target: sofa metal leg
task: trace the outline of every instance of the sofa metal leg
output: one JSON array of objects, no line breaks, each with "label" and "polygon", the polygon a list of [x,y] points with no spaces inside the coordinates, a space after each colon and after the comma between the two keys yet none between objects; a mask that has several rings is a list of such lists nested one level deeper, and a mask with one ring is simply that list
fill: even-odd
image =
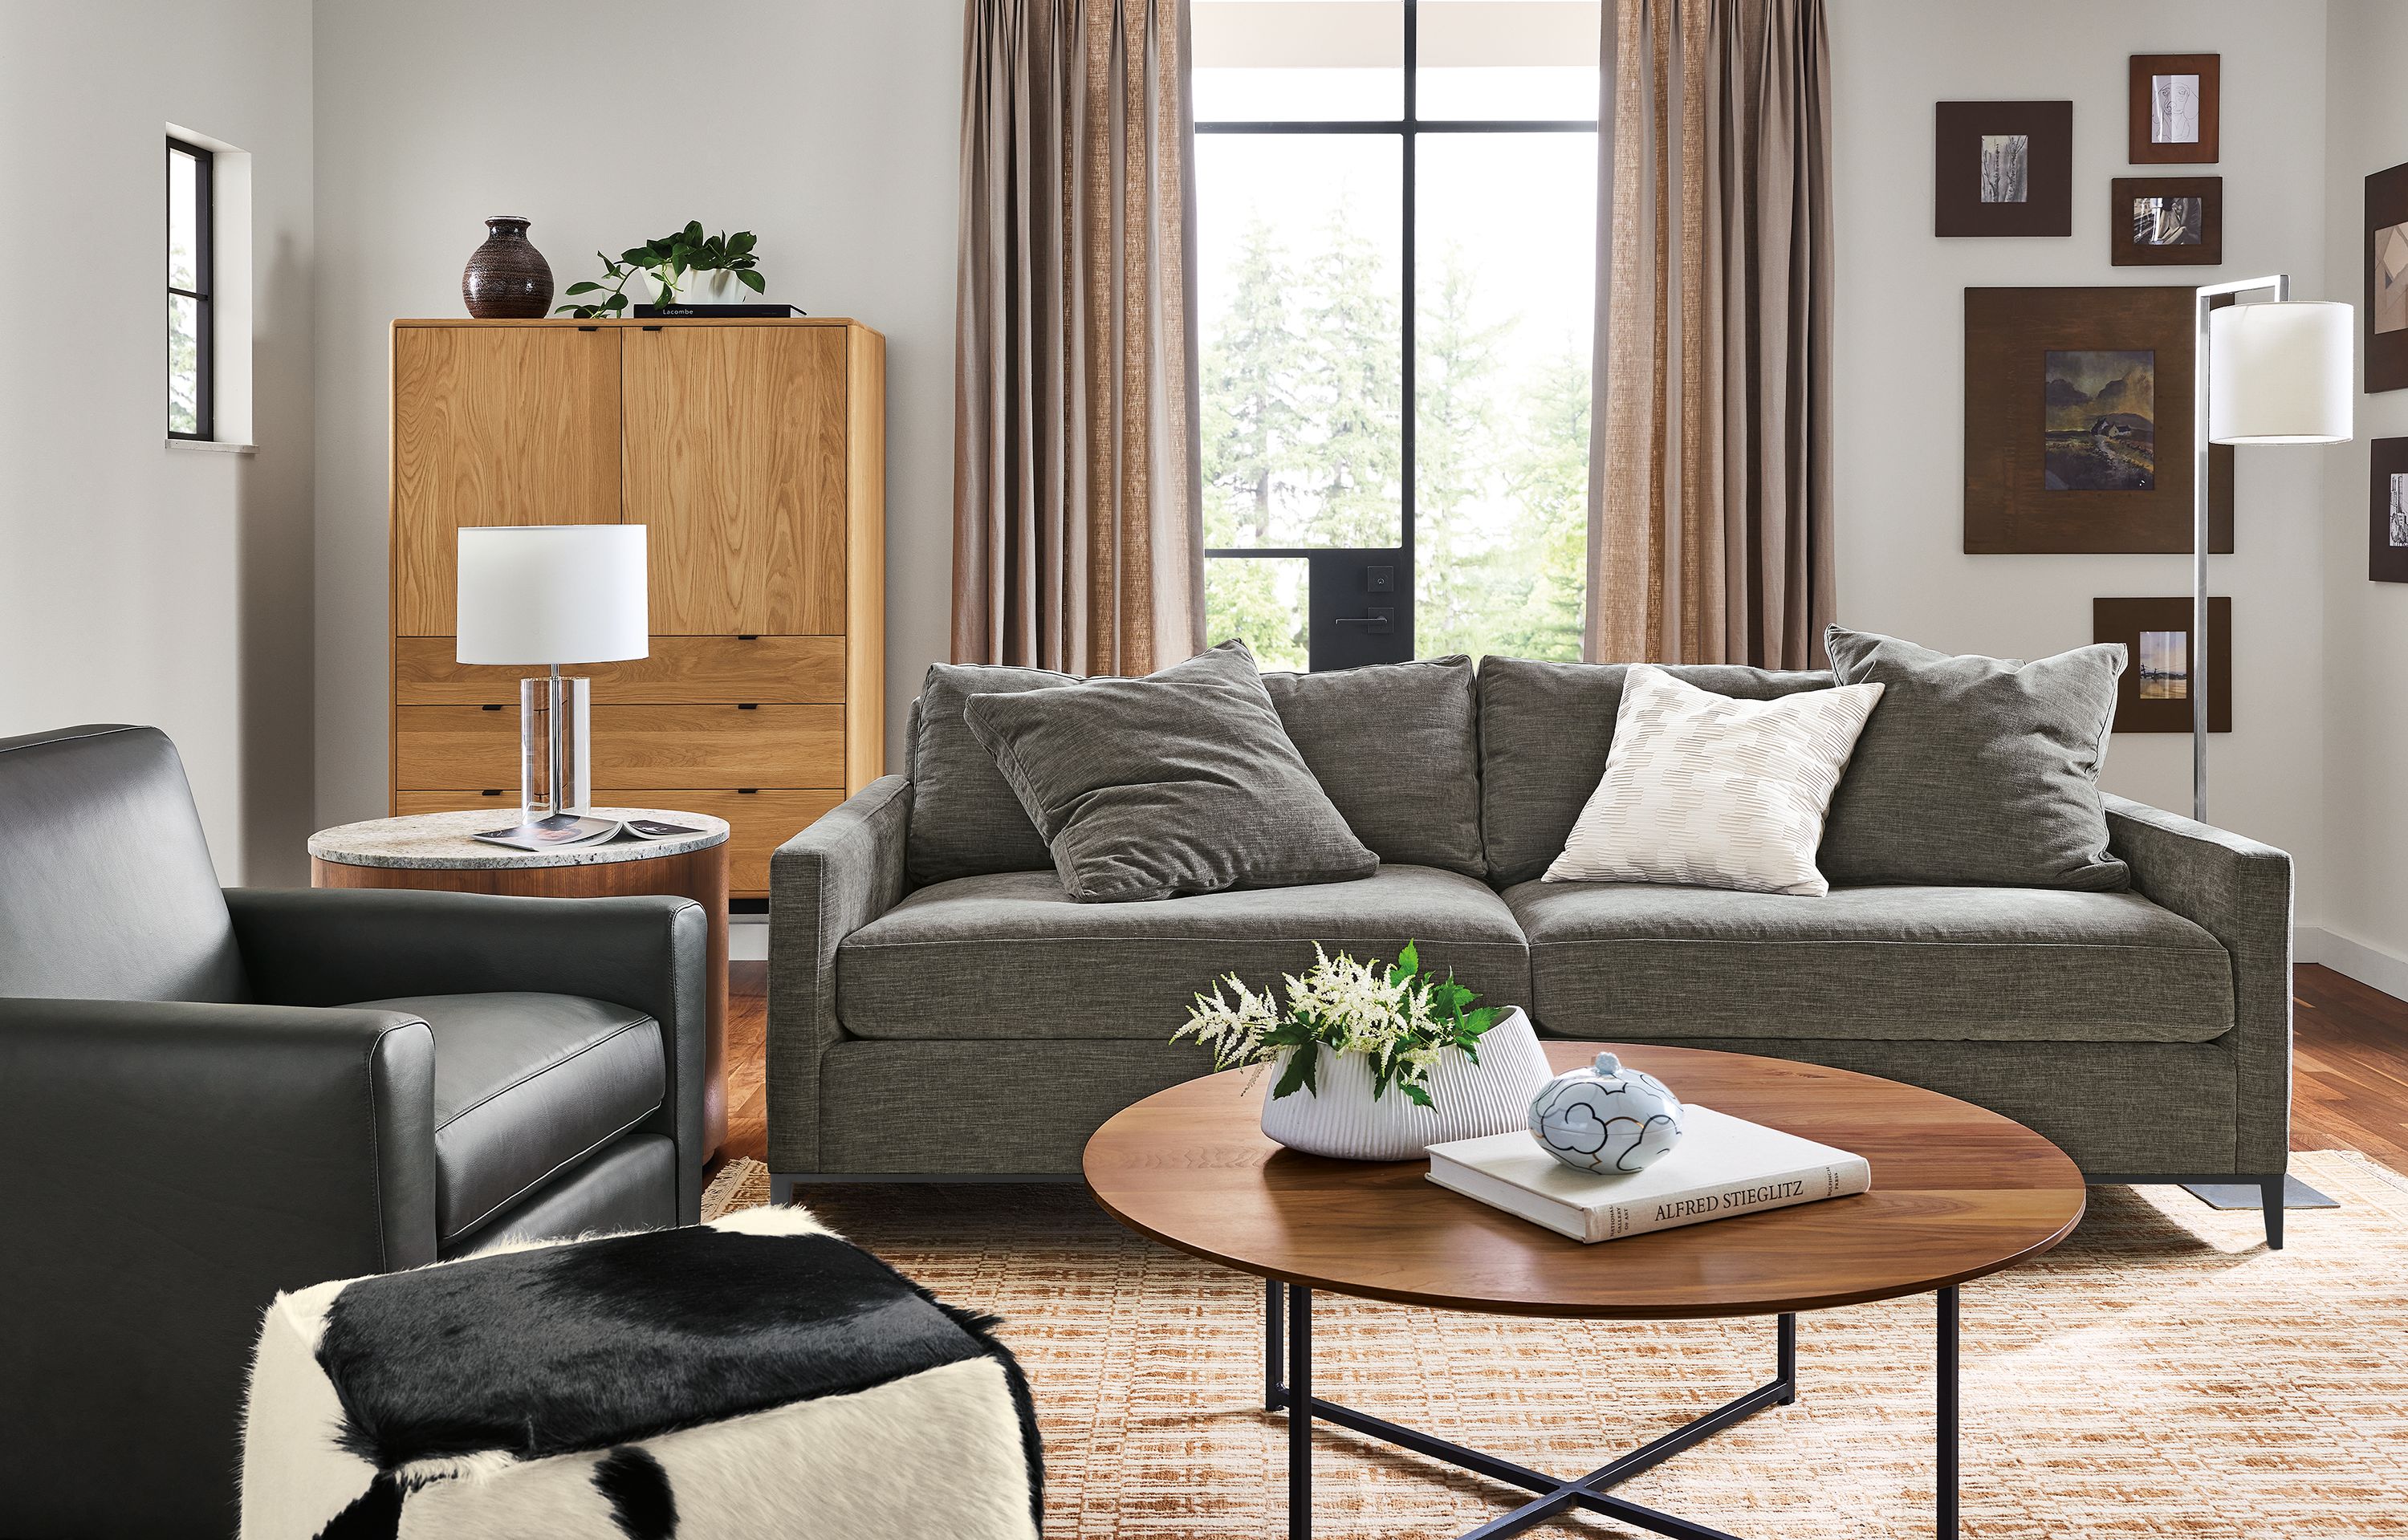
[{"label": "sofa metal leg", "polygon": [[2286,1203],[2286,1179],[2284,1176],[2276,1175],[2259,1179],[2268,1248],[2275,1251],[2284,1248],[2284,1225]]},{"label": "sofa metal leg", "polygon": [[771,1191],[770,1202],[772,1206],[784,1206],[793,1201],[796,1177],[791,1175],[773,1173],[771,1176]]}]

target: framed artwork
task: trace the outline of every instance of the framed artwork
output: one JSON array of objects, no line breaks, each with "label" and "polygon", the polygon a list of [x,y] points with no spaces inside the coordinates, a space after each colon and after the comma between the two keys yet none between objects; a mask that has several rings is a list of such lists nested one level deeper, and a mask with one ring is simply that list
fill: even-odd
[{"label": "framed artwork", "polygon": [[1935,235],[1939,236],[2063,236],[2071,234],[2071,102],[1975,101],[1935,104]]},{"label": "framed artwork", "polygon": [[2210,164],[2219,162],[2219,54],[2130,55],[2128,82],[2128,158],[2134,164]]},{"label": "framed artwork", "polygon": [[2114,265],[2213,265],[2222,264],[2222,178],[2214,177],[2192,178],[2118,178],[2112,181],[2110,225],[2111,259]]},{"label": "framed artwork", "polygon": [[[2190,287],[1970,288],[1965,292],[1963,550],[1977,554],[2027,553],[2187,552],[2191,549],[2193,508],[2195,294]],[[2211,550],[2232,550],[2231,449],[2211,449]]]},{"label": "framed artwork", "polygon": [[2369,176],[2366,179],[2366,247],[2364,388],[2369,392],[2408,388],[2408,163]]},{"label": "framed artwork", "polygon": [[2408,437],[2378,438],[2371,444],[2370,529],[2369,580],[2408,584]]},{"label": "framed artwork", "polygon": [[[2128,653],[2127,668],[2119,678],[2114,733],[2190,733],[2193,727],[2192,670],[2193,598],[2182,597],[2094,598],[2093,603],[2093,642],[2124,644]],[[2231,604],[2229,598],[2211,597],[2209,614],[2209,731],[2231,732]]]}]

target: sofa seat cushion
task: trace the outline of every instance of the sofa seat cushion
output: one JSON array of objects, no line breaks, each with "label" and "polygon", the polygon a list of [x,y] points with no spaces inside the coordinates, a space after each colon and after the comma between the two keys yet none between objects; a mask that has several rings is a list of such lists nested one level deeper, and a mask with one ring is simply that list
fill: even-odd
[{"label": "sofa seat cushion", "polygon": [[1821,898],[1654,885],[1526,883],[1503,894],[1531,942],[1534,1018],[1552,1034],[1618,1039],[1777,1038],[1916,1041],[2204,1042],[2223,1035],[2234,1021],[2230,957],[2208,933],[2134,892],[1892,886],[1837,889]]},{"label": "sofa seat cushion", "polygon": [[525,991],[391,998],[359,1003],[363,1007],[411,1012],[427,1021],[435,1041],[434,1100],[438,1244],[448,1244],[654,1114],[666,1096],[666,1070],[659,1026],[652,1017],[635,1008],[580,997]]},{"label": "sofa seat cushion", "polygon": [[[1392,960],[1407,941],[1416,941],[1425,969],[1449,970],[1491,1005],[1523,1004],[1527,992],[1526,948],[1514,919],[1499,897],[1482,881],[1428,867],[1384,864],[1369,878],[1340,884],[1237,891],[1107,905],[1071,900],[1054,871],[983,875],[925,887],[844,940],[838,951],[838,1015],[845,1032],[855,1037],[898,1039],[1167,1039],[1185,1020],[1194,996],[1231,971],[1260,991],[1312,964],[1315,946]],[[1064,1059],[1062,1074],[1078,1074],[1076,1058]]]}]

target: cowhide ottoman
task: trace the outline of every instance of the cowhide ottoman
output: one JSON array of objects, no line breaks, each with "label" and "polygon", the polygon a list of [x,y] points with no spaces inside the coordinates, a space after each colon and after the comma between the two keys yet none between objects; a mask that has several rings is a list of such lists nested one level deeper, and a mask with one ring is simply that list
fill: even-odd
[{"label": "cowhide ottoman", "polygon": [[508,1248],[405,1273],[322,1284],[277,1298],[264,1323],[251,1377],[242,1471],[241,1534],[248,1540],[365,1540],[368,1537],[592,1537],[595,1540],[756,1540],[766,1537],[1035,1537],[1041,1509],[1041,1453],[1025,1380],[985,1319],[945,1305],[795,1207],[744,1210],[708,1226]]}]

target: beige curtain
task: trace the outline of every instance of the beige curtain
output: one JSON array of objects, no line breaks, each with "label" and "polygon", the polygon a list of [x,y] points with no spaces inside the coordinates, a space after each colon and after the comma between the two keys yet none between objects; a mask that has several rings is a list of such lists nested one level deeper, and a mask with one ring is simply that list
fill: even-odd
[{"label": "beige curtain", "polygon": [[1820,634],[1835,611],[1830,416],[1831,247],[1829,73],[1824,0],[1606,0],[1601,117],[1611,149],[1600,156],[1598,330],[1593,403],[1586,655],[1601,661],[1726,662],[1790,668],[1823,667]]},{"label": "beige curtain", "polygon": [[1193,124],[1187,0],[968,0],[957,316],[953,659],[1033,665],[1085,674],[1143,674],[1202,649],[1204,621],[1194,270]]}]

